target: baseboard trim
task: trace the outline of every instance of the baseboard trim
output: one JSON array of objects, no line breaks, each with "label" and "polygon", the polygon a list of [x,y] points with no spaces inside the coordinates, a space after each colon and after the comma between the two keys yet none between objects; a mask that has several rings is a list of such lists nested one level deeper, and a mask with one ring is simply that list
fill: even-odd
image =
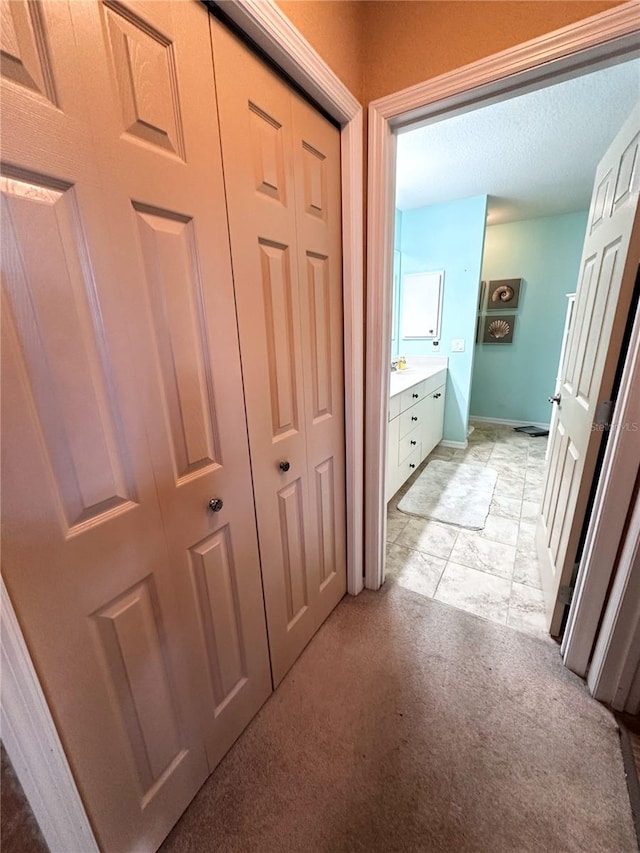
[{"label": "baseboard trim", "polygon": [[[640,737],[636,730],[635,718],[631,719],[625,714],[614,713],[619,729],[621,748],[631,808],[639,849],[640,845],[640,769],[636,763],[632,739]],[[628,728],[627,723],[633,723],[633,729]]]},{"label": "baseboard trim", "polygon": [[530,421],[504,419],[496,418],[490,418],[471,415],[469,420],[473,422],[495,424],[497,425],[519,427],[517,426],[535,426],[544,429],[549,429],[550,425],[549,423]]},{"label": "baseboard trim", "polygon": [[463,450],[467,448],[468,444],[466,440],[463,442],[447,440],[441,440],[438,446],[447,447],[457,449],[461,449]]}]

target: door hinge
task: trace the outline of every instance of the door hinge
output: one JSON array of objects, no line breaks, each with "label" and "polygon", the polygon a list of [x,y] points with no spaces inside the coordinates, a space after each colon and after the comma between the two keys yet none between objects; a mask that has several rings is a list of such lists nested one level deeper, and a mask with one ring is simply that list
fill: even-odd
[{"label": "door hinge", "polygon": [[607,400],[599,403],[596,408],[593,426],[603,429],[608,429],[610,425],[614,404],[614,400]]},{"label": "door hinge", "polygon": [[570,605],[572,600],[573,592],[573,586],[569,585],[564,586],[560,586],[557,599],[560,604],[566,605]]}]

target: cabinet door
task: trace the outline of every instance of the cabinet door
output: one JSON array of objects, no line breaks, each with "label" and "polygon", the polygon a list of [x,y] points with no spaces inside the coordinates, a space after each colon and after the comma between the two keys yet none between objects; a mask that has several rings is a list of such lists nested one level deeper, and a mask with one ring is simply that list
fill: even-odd
[{"label": "cabinet door", "polygon": [[339,144],[329,151],[327,135],[318,133],[285,84],[219,23],[211,21],[244,384],[273,678],[277,685],[344,589],[344,479],[344,452],[332,444],[343,417],[342,364],[342,323],[333,289],[340,250],[335,234],[336,195],[339,191]]},{"label": "cabinet door", "polygon": [[[83,88],[97,79],[83,66],[74,42],[74,26],[67,3],[10,3],[3,7],[2,158],[2,514],[3,574],[102,850],[155,849],[207,777],[207,761],[197,723],[193,692],[199,675],[185,622],[195,617],[184,605],[190,581],[169,564],[135,370],[139,354],[126,330],[141,320],[131,275],[121,276],[120,247],[113,239],[108,186],[115,163],[106,164],[98,154],[88,113],[104,106]],[[104,47],[94,36],[86,47],[99,57]],[[72,4],[73,9],[98,14],[98,5]],[[105,27],[111,27],[112,9],[100,8]],[[131,230],[136,226],[133,209],[123,214]]]},{"label": "cabinet door", "polygon": [[445,385],[431,392],[421,404],[424,408],[424,415],[421,426],[422,459],[426,458],[442,439],[443,431],[444,410],[445,400]]},{"label": "cabinet door", "polygon": [[401,304],[401,335],[403,339],[431,339],[440,337],[443,286],[444,278],[444,271],[424,272],[405,274],[402,279]]}]

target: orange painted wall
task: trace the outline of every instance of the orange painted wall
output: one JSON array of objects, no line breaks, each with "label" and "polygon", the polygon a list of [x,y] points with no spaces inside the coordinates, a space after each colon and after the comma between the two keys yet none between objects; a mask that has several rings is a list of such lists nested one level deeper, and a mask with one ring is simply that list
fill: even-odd
[{"label": "orange painted wall", "polygon": [[301,32],[358,100],[364,103],[363,72],[364,33],[362,20],[364,8],[370,4],[361,0],[276,0],[277,4],[296,27]]},{"label": "orange painted wall", "polygon": [[364,36],[365,95],[367,102],[415,84],[610,8],[619,3],[596,0],[515,0],[435,0],[431,2],[384,0],[365,3]]},{"label": "orange painted wall", "polygon": [[461,0],[276,0],[279,6],[359,100],[363,103],[412,85],[617,5],[624,0]]}]

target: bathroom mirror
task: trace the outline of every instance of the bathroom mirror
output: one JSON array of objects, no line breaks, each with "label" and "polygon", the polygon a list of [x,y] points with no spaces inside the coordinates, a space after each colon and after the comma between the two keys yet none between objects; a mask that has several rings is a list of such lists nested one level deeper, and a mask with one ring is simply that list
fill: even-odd
[{"label": "bathroom mirror", "polygon": [[393,299],[391,325],[391,340],[396,342],[398,335],[398,301],[400,294],[400,252],[396,249],[393,254]]},{"label": "bathroom mirror", "polygon": [[398,324],[398,308],[400,285],[400,262],[401,254],[398,250],[394,250],[393,279],[392,314],[392,354],[396,356],[397,352]]},{"label": "bathroom mirror", "polygon": [[401,338],[406,339],[440,339],[442,297],[444,280],[444,270],[432,271],[406,274],[402,276],[401,301]]}]

